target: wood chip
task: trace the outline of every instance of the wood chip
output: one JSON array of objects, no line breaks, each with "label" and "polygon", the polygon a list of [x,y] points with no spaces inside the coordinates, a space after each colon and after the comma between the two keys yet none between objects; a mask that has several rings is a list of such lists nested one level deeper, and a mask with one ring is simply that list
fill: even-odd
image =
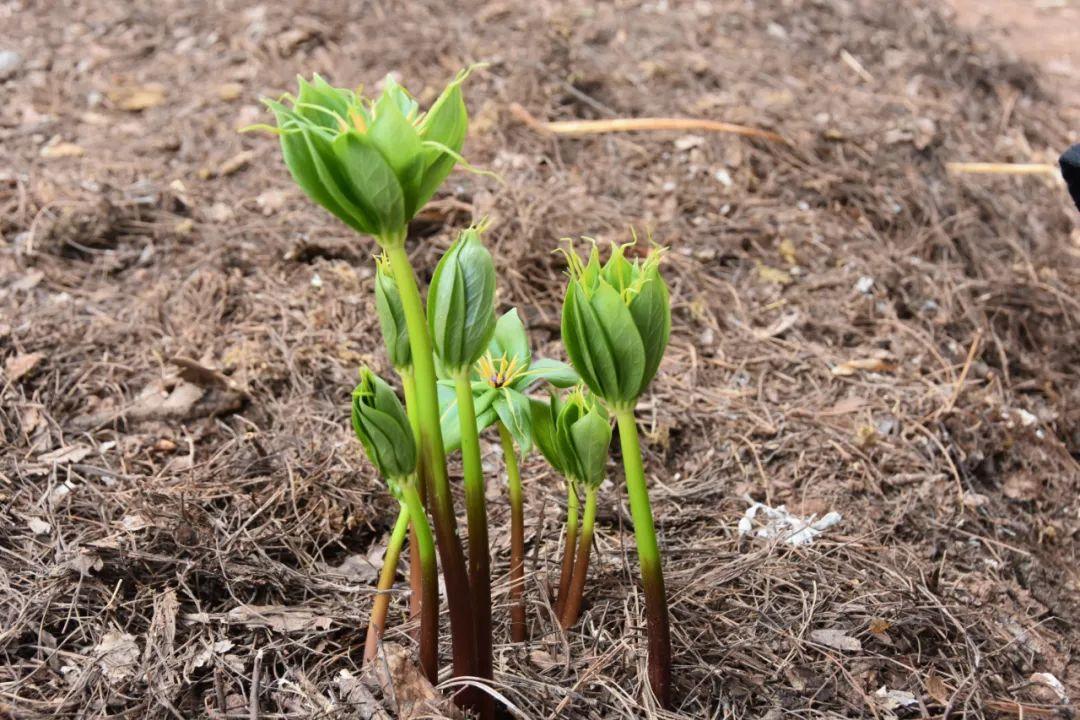
[{"label": "wood chip", "polygon": [[10,382],[15,382],[32,371],[41,361],[46,356],[40,352],[33,352],[31,353],[21,354],[9,357],[5,362],[5,378]]},{"label": "wood chip", "polygon": [[844,631],[835,629],[817,629],[810,632],[810,636],[812,640],[823,645],[839,650],[849,652],[860,652],[862,648],[861,642],[856,638],[847,635]]},{"label": "wood chip", "polygon": [[106,95],[110,102],[118,109],[130,112],[138,112],[161,105],[166,100],[166,90],[163,85],[154,83],[139,86],[117,87],[108,90]]},{"label": "wood chip", "polygon": [[44,146],[40,152],[41,157],[47,159],[55,159],[79,157],[85,155],[85,150],[82,146],[69,142],[58,142]]},{"label": "wood chip", "polygon": [[223,162],[217,170],[217,175],[224,177],[235,173],[246,167],[255,156],[254,151],[246,150],[235,155]]},{"label": "wood chip", "polygon": [[92,451],[91,447],[75,445],[58,449],[38,456],[38,461],[44,463],[59,465],[75,463],[79,462],[89,455]]},{"label": "wood chip", "polygon": [[834,376],[846,377],[854,375],[859,372],[873,372],[877,373],[890,372],[894,372],[897,368],[896,363],[882,358],[859,358],[846,361],[835,367],[831,371]]}]

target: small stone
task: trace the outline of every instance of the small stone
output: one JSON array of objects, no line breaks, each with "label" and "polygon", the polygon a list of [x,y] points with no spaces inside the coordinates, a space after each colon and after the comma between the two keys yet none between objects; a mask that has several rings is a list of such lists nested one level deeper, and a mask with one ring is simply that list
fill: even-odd
[{"label": "small stone", "polygon": [[688,135],[675,140],[675,148],[681,151],[684,151],[701,146],[705,141],[703,137],[694,135]]},{"label": "small stone", "polygon": [[774,22],[769,22],[766,28],[767,34],[775,38],[782,40],[788,38],[788,32],[784,27]]},{"label": "small stone", "polygon": [[862,294],[869,294],[871,293],[875,283],[874,278],[867,276],[861,276],[855,284],[855,289]]},{"label": "small stone", "polygon": [[21,65],[23,60],[22,56],[17,52],[9,50],[0,50],[0,81],[9,79],[18,69]]}]

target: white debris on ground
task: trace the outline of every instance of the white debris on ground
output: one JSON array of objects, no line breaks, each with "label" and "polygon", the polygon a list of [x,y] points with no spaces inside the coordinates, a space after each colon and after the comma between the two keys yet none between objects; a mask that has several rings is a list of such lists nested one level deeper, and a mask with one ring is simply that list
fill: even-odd
[{"label": "white debris on ground", "polygon": [[748,508],[738,524],[739,535],[752,534],[756,537],[769,539],[778,538],[791,545],[799,546],[811,544],[818,535],[841,521],[842,517],[840,513],[832,511],[815,520],[815,515],[805,518],[790,514],[784,505],[773,508],[764,504],[755,502]]},{"label": "white debris on ground", "polygon": [[874,695],[879,705],[884,710],[889,711],[911,706],[917,704],[918,700],[911,692],[899,690],[890,690],[884,685],[874,693]]},{"label": "white debris on ground", "polygon": [[1067,704],[1069,701],[1069,696],[1062,682],[1052,674],[1047,672],[1035,672],[1029,678],[1029,682],[1036,684],[1042,684],[1052,689],[1057,695],[1060,701]]}]

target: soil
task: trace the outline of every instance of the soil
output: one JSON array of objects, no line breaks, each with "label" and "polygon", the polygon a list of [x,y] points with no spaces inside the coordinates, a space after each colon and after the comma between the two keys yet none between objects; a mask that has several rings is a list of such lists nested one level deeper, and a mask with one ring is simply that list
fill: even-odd
[{"label": "soil", "polygon": [[1080,113],[1080,91],[1075,80],[1080,72],[1080,43],[1076,43],[1077,29],[1080,25],[1080,6],[1065,0],[1042,0],[1034,3],[1021,0],[949,0],[955,9],[960,25],[973,29],[1023,58],[1038,63],[1044,81],[1052,84],[1065,108],[1073,113]]},{"label": "soil", "polygon": [[[1080,688],[1080,300],[1080,218],[1056,176],[950,175],[947,161],[1052,162],[1071,140],[1063,102],[1037,68],[962,28],[934,2],[620,2],[587,8],[550,2],[383,3],[305,2],[292,13],[273,3],[6,3],[1,15],[0,78],[0,364],[0,717],[353,718],[404,715],[395,696],[356,680],[375,575],[396,508],[349,433],[348,396],[362,362],[389,376],[372,304],[372,240],[355,236],[293,188],[272,138],[235,130],[268,119],[257,99],[292,89],[297,72],[373,88],[391,71],[427,103],[460,66],[487,61],[466,84],[473,124],[465,155],[502,179],[457,171],[412,228],[409,250],[424,275],[470,217],[491,217],[488,241],[500,269],[500,307],[520,307],[539,354],[559,358],[560,237],[626,241],[632,225],[667,247],[674,322],[670,349],[639,413],[672,615],[677,707],[658,712],[644,688],[643,606],[630,521],[615,448],[580,623],[564,635],[553,620],[547,593],[557,574],[563,490],[537,456],[525,461],[530,643],[510,644],[506,609],[509,525],[497,438],[486,437],[496,602],[495,688],[522,717],[1071,717]],[[542,120],[685,115],[778,131],[790,144],[700,132],[654,132],[553,139],[520,122],[509,108],[516,102]],[[752,501],[806,516],[838,512],[842,519],[805,546],[739,533],[738,523]],[[401,678],[413,653],[402,575],[387,634]]]}]

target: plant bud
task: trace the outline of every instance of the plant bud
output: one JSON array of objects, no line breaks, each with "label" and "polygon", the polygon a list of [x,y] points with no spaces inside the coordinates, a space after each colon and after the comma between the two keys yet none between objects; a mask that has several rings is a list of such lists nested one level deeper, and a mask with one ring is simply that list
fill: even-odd
[{"label": "plant bud", "polygon": [[612,432],[608,417],[602,406],[591,396],[586,394],[580,385],[568,398],[560,409],[555,425],[555,435],[557,447],[568,476],[589,487],[598,487],[605,475],[605,469]]},{"label": "plant bud", "polygon": [[400,242],[408,222],[435,192],[458,161],[469,123],[460,86],[470,71],[461,71],[425,114],[419,111],[418,103],[389,76],[377,100],[366,99],[354,91],[333,87],[316,74],[310,82],[300,78],[297,97],[283,96],[282,101],[264,100],[276,117],[277,128],[266,128],[280,135],[283,157],[294,179],[306,194],[355,230],[385,240]]},{"label": "plant bud", "polygon": [[563,476],[573,481],[596,487],[603,480],[612,432],[607,414],[594,396],[585,393],[583,386],[579,386],[564,401],[552,393],[549,402],[531,399],[533,440],[547,461]]},{"label": "plant bud", "polygon": [[409,476],[415,471],[417,459],[415,440],[406,412],[393,389],[367,367],[360,370],[361,381],[352,393],[352,420],[354,431],[363,445],[370,460],[384,478],[392,481]]},{"label": "plant bud", "polygon": [[408,368],[412,365],[411,351],[404,309],[397,286],[385,256],[379,256],[376,261],[375,290],[376,308],[389,360],[394,368],[400,370]]},{"label": "plant bud", "polygon": [[432,343],[443,369],[452,374],[469,369],[484,352],[495,328],[494,298],[495,292],[495,273],[492,257],[479,238],[483,226],[465,229],[440,261],[434,273],[428,292],[428,316]]},{"label": "plant bud", "polygon": [[565,294],[562,317],[562,338],[571,362],[590,389],[613,407],[632,406],[655,376],[669,339],[671,322],[668,289],[658,269],[662,251],[654,249],[644,261],[628,261],[621,246],[614,246],[610,260],[601,268],[598,252],[594,245],[587,264],[572,250],[567,251],[571,278]]}]

